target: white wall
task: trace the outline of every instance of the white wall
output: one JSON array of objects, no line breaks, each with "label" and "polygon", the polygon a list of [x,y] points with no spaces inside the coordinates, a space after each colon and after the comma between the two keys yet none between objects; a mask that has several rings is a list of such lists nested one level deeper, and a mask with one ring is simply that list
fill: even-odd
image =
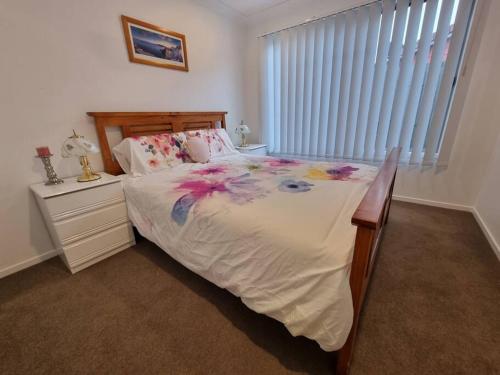
[{"label": "white wall", "polygon": [[[78,161],[60,159],[60,145],[73,128],[95,142],[96,138],[93,122],[86,115],[86,111],[163,111],[228,110],[228,125],[234,124],[243,117],[243,68],[244,28],[227,17],[218,14],[203,6],[203,2],[166,0],[43,0],[0,1],[0,43],[2,54],[0,61],[0,110],[2,125],[0,204],[0,236],[2,243],[0,254],[0,277],[51,253],[53,246],[35,202],[28,189],[29,184],[41,181],[45,176],[39,160],[34,158],[35,147],[47,145],[56,155],[53,160],[56,171],[63,176],[76,175],[79,171]],[[190,72],[186,73],[129,62],[124,40],[120,18],[121,13],[136,18],[186,34]],[[98,171],[102,166],[99,155],[91,159]]]},{"label": "white wall", "polygon": [[[487,5],[479,18],[479,29],[471,40],[473,44],[467,63],[466,75],[461,78],[457,94],[459,101],[458,109],[450,120],[459,122],[459,129],[451,157],[447,168],[402,167],[399,171],[396,185],[395,194],[417,200],[426,200],[442,202],[457,207],[468,207],[474,204],[484,176],[484,168],[479,167],[488,162],[492,154],[495,140],[500,128],[493,112],[500,102],[500,77],[497,73],[497,68],[500,64],[500,54],[498,41],[500,37],[499,23],[500,13],[500,1],[490,3],[479,0]],[[261,136],[260,122],[259,83],[259,42],[256,36],[302,22],[314,16],[319,17],[366,3],[368,0],[338,0],[334,1],[312,0],[305,2],[291,0],[251,19],[247,44],[249,48],[247,56],[245,73],[246,101],[248,122],[255,131],[255,140]]]},{"label": "white wall", "polygon": [[[480,224],[486,232],[488,238],[492,246],[496,251],[500,260],[500,135],[496,143],[494,156],[489,163],[485,167],[486,175],[484,180],[475,205],[475,213],[479,220]],[[500,102],[494,110],[497,119],[500,119]]]}]

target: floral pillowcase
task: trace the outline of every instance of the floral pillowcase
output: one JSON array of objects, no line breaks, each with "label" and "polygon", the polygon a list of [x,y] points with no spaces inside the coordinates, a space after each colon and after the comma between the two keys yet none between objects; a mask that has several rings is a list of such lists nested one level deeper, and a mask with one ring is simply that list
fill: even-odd
[{"label": "floral pillowcase", "polygon": [[187,138],[198,138],[207,143],[211,159],[215,157],[238,154],[225,129],[202,129],[199,130],[175,133],[169,133],[147,136],[139,136],[126,138],[119,144],[113,148],[113,153],[124,172],[135,177],[141,176],[175,166],[184,162],[191,162],[192,160],[189,155],[187,145]]},{"label": "floral pillowcase", "polygon": [[126,173],[135,177],[144,175],[178,165],[189,159],[185,146],[186,138],[184,133],[167,133],[163,134],[148,136],[143,136],[126,138],[119,144],[113,148],[113,153],[121,167]]},{"label": "floral pillowcase", "polygon": [[190,131],[186,131],[185,134],[187,138],[191,138],[196,137],[201,139],[207,143],[209,148],[210,154],[210,159],[220,156],[225,156],[229,155],[238,154],[238,152],[235,148],[230,138],[225,129],[205,129]]}]

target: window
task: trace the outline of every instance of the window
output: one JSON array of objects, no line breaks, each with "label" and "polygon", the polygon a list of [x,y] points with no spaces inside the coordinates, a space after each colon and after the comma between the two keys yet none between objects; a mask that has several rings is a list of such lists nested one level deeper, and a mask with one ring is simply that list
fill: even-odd
[{"label": "window", "polygon": [[402,146],[402,161],[418,164],[433,164],[437,157],[445,129],[475,0],[390,0],[376,2],[263,37],[262,101],[264,136],[272,154],[331,159],[335,158],[374,161],[384,160],[387,152],[396,146]]}]

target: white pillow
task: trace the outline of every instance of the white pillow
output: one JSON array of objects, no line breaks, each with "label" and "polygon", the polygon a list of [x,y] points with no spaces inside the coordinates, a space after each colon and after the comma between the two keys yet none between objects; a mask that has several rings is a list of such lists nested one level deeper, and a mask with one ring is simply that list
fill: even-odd
[{"label": "white pillow", "polygon": [[189,137],[186,144],[187,146],[187,150],[191,159],[193,162],[206,163],[210,160],[210,150],[208,144],[203,140],[197,137]]},{"label": "white pillow", "polygon": [[187,152],[184,146],[186,140],[184,133],[176,133],[170,134],[166,133],[157,135],[125,138],[122,142],[113,148],[113,153],[124,172],[135,177],[141,176],[165,169],[182,163],[187,156]]},{"label": "white pillow", "polygon": [[205,129],[190,131],[185,132],[187,139],[196,138],[200,139],[205,142],[208,146],[210,151],[210,158],[221,156],[233,155],[238,153],[225,129],[221,128],[219,129]]},{"label": "white pillow", "polygon": [[214,155],[213,153],[212,156],[217,156],[239,154],[232,142],[226,130],[227,129],[219,128],[217,129],[213,129],[221,142],[223,143],[223,148]]}]

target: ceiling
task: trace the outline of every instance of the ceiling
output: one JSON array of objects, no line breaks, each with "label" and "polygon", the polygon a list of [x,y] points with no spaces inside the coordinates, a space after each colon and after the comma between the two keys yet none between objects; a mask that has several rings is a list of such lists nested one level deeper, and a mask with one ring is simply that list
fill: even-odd
[{"label": "ceiling", "polygon": [[258,13],[283,3],[287,2],[289,0],[218,0],[222,3],[236,12],[243,16],[251,16]]}]

